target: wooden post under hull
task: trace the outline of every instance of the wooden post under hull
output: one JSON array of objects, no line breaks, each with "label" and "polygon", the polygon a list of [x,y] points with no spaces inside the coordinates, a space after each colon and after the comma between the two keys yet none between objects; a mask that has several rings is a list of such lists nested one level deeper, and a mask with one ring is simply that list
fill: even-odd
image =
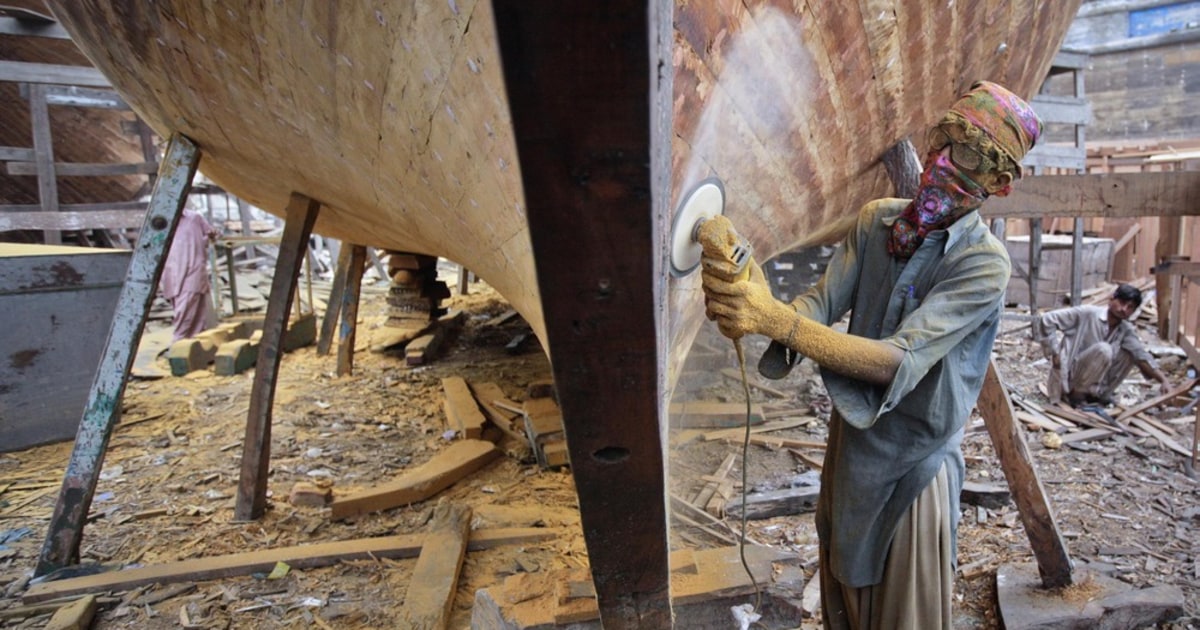
[{"label": "wooden post under hull", "polygon": [[77,560],[83,529],[102,467],[106,449],[113,430],[119,419],[124,389],[172,240],[200,158],[200,151],[188,138],[177,134],[172,138],[160,168],[144,223],[118,299],[116,311],[81,421],[70,460],[35,571],[35,575],[43,575]]},{"label": "wooden post under hull", "polygon": [[234,517],[238,521],[254,520],[262,516],[266,506],[267,475],[269,468],[272,409],[280,362],[283,354],[282,342],[287,326],[288,315],[295,290],[297,278],[321,204],[298,193],[293,193],[287,207],[285,225],[267,307],[251,393],[243,451],[241,471]]}]

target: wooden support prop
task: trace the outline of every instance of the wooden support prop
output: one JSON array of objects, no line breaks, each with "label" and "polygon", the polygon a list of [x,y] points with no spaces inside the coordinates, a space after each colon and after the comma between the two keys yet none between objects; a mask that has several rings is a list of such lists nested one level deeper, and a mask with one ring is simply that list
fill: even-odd
[{"label": "wooden support prop", "polygon": [[331,519],[336,520],[422,501],[435,495],[498,457],[501,453],[491,442],[480,440],[459,440],[435,455],[428,461],[391,482],[348,497],[335,499],[331,506]]},{"label": "wooden support prop", "polygon": [[333,337],[341,311],[342,302],[346,284],[346,280],[350,273],[350,260],[353,246],[345,242],[339,249],[332,287],[326,302],[326,309],[322,322],[317,347],[317,354],[321,356],[329,355]]},{"label": "wooden support prop", "polygon": [[[660,430],[664,404],[666,341],[659,315],[665,311],[666,240],[657,227],[669,213],[672,92],[672,1],[618,0],[602,4],[554,1],[498,0],[492,4],[526,202],[526,212],[554,377],[557,383],[587,549],[603,625],[610,630],[671,627],[671,607],[663,435]],[[580,126],[581,114],[591,122]]]},{"label": "wooden support prop", "polygon": [[163,265],[200,157],[199,149],[186,137],[177,134],[171,138],[151,199],[149,209],[125,277],[110,330],[82,417],[57,502],[34,574],[42,575],[70,564],[77,559],[84,523],[90,507],[111,433],[119,419],[124,387],[140,341],[145,321],[156,292]]},{"label": "wooden support prop", "polygon": [[283,352],[282,344],[297,278],[311,232],[320,208],[319,202],[293,192],[286,209],[286,218],[266,313],[251,392],[238,493],[234,517],[240,521],[254,520],[262,516],[266,506],[267,476],[269,468],[272,408],[279,367]]},{"label": "wooden support prop", "polygon": [[[217,579],[269,571],[279,562],[285,562],[294,568],[303,569],[332,565],[344,560],[383,558],[412,558],[419,554],[427,538],[425,534],[414,534],[349,540],[238,553],[127,569],[42,583],[31,586],[22,597],[24,603],[29,604],[81,594],[124,590],[146,585]],[[552,528],[516,528],[512,529],[477,530],[470,533],[469,550],[481,550],[509,544],[530,544],[556,538],[563,531]]]},{"label": "wooden support prop", "polygon": [[1070,585],[1072,581],[1070,557],[1056,524],[1052,508],[1032,463],[1021,428],[1014,420],[1013,408],[993,360],[989,365],[977,406],[984,420],[1034,552],[1044,588],[1056,588]]},{"label": "wooden support prop", "polygon": [[353,371],[353,363],[356,338],[358,311],[360,299],[362,273],[367,255],[366,246],[345,244],[342,248],[351,250],[344,291],[341,297],[342,301],[338,343],[337,368],[337,376],[350,375]]},{"label": "wooden support prop", "polygon": [[471,509],[464,505],[443,505],[435,507],[429,532],[426,536],[420,555],[412,572],[401,615],[403,627],[425,630],[442,630],[448,625],[456,589],[470,534]]}]

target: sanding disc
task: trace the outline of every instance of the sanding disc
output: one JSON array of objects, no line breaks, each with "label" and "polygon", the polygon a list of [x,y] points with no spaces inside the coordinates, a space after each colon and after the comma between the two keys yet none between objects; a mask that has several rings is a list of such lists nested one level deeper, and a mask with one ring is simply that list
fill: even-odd
[{"label": "sanding disc", "polygon": [[672,226],[670,261],[671,273],[677,277],[681,277],[690,273],[699,266],[702,254],[702,248],[695,238],[695,230],[701,222],[723,213],[725,197],[722,183],[719,179],[710,178],[701,182],[688,193],[675,215]]}]

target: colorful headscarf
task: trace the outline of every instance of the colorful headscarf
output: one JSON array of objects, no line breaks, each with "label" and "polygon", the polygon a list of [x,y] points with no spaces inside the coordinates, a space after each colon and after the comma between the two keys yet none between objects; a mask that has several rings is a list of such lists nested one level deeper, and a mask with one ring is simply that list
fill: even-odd
[{"label": "colorful headscarf", "polygon": [[[982,131],[995,148],[1012,160],[1019,173],[1020,161],[1035,144],[1042,132],[1042,122],[1028,103],[1000,85],[987,81],[979,81],[973,85],[969,91],[953,104],[942,122],[956,122],[964,127],[969,137],[974,136],[973,130]],[[981,146],[985,153],[990,147]]]},{"label": "colorful headscarf", "polygon": [[[1042,123],[1028,103],[1008,90],[994,83],[983,81],[977,83],[951,107],[939,124],[949,123],[961,126],[971,144],[984,153],[998,157],[997,152],[1008,158],[1020,177],[1020,161],[1033,146],[1042,132]],[[962,216],[982,205],[988,195],[987,191],[941,155],[927,162],[916,197],[894,222],[888,248],[893,256],[907,260],[916,251],[929,231],[946,228]]]}]

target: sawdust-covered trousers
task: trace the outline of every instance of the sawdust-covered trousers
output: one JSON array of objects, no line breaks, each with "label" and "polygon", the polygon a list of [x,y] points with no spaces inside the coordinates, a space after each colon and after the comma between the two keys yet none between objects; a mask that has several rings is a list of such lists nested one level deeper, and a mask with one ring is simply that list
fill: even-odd
[{"label": "sawdust-covered trousers", "polygon": [[951,516],[949,506],[947,469],[944,464],[937,474],[900,519],[888,551],[882,582],[859,588],[848,587],[837,581],[829,568],[829,547],[822,543],[820,550],[820,573],[824,627],[833,630],[950,630],[954,565]]}]

